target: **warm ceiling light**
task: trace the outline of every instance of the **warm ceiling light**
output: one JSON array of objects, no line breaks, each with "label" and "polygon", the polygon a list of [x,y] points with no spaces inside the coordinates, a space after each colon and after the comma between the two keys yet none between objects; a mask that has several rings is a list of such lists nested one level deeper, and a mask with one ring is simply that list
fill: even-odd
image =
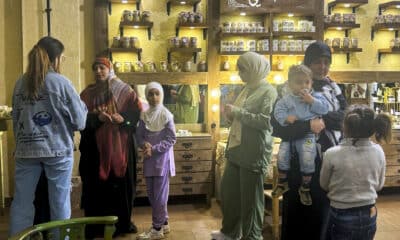
[{"label": "warm ceiling light", "polygon": [[134,26],[133,27],[137,29],[138,28],[140,27],[136,25]]},{"label": "warm ceiling light", "polygon": [[336,30],[340,30],[338,31],[342,30],[342,27],[337,27]]},{"label": "warm ceiling light", "polygon": [[388,28],[389,31],[393,31],[395,29],[393,28]]},{"label": "warm ceiling light", "polygon": [[396,5],[396,8],[400,8],[400,5]]},{"label": "warm ceiling light", "polygon": [[347,3],[345,4],[344,5],[345,8],[349,8],[350,6],[351,5]]},{"label": "warm ceiling light", "polygon": [[293,17],[295,15],[292,13],[288,13],[288,17]]},{"label": "warm ceiling light", "polygon": [[246,16],[246,13],[244,12],[240,12],[241,17],[242,16]]},{"label": "warm ceiling light", "polygon": [[121,3],[125,4],[128,3],[128,0],[121,0]]},{"label": "warm ceiling light", "polygon": [[180,1],[181,6],[182,5],[185,5],[186,3],[186,1]]},{"label": "warm ceiling light", "polygon": [[194,27],[189,27],[190,29],[194,29]]}]

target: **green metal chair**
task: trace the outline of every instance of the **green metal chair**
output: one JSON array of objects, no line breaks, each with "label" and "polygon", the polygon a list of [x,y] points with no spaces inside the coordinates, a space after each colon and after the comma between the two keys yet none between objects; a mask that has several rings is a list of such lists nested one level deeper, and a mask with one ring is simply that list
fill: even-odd
[{"label": "green metal chair", "polygon": [[105,224],[104,233],[104,240],[111,240],[116,227],[113,225],[118,221],[118,217],[114,216],[104,216],[100,217],[90,217],[76,218],[65,220],[52,221],[45,223],[32,226],[15,235],[10,237],[9,240],[21,240],[28,239],[32,240],[53,239],[57,239],[50,233],[54,230],[59,229],[60,235],[59,239],[80,240],[85,240],[85,226],[89,224]]}]

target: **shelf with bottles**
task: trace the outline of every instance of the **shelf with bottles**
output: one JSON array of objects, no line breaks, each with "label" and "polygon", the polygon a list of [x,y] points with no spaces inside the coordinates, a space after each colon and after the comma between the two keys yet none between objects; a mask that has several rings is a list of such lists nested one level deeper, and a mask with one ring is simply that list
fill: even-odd
[{"label": "shelf with bottles", "polygon": [[193,12],[196,12],[197,10],[198,4],[202,1],[200,0],[168,0],[167,3],[167,14],[170,15],[171,7],[171,6],[176,5],[188,5],[193,6]]},{"label": "shelf with bottles", "polygon": [[368,4],[368,0],[334,0],[336,1],[329,2],[328,5],[328,14],[331,14],[333,10],[335,7],[352,8],[352,12],[355,13],[357,8],[363,5]]},{"label": "shelf with bottles", "polygon": [[151,30],[153,26],[153,22],[134,21],[121,21],[119,25],[120,33],[121,36],[124,36],[124,28],[129,27],[129,28],[140,29],[147,29],[148,35],[148,39],[151,40]]},{"label": "shelf with bottles", "polygon": [[108,9],[110,16],[112,13],[112,6],[113,2],[115,4],[135,4],[136,6],[136,10],[139,10],[140,8],[141,0],[108,0]]},{"label": "shelf with bottles", "polygon": [[399,29],[400,31],[400,15],[398,14],[395,15],[391,14],[381,14],[387,9],[399,9],[400,7],[400,1],[393,1],[391,2],[386,3],[382,4],[379,4],[379,14],[375,19],[375,23],[371,28],[371,38],[372,42],[374,40],[375,32],[383,30],[386,31],[394,31],[397,38],[398,34]]}]

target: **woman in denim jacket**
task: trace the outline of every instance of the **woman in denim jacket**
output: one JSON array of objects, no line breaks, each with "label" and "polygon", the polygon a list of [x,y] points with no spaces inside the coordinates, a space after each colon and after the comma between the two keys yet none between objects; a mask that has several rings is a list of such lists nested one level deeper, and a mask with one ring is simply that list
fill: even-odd
[{"label": "woman in denim jacket", "polygon": [[72,85],[69,79],[59,73],[64,45],[58,40],[51,37],[44,37],[33,47],[28,56],[29,63],[26,72],[16,83],[13,95],[13,123],[16,145],[15,156],[16,160],[15,169],[15,191],[10,213],[11,220],[9,233],[12,235],[24,229],[33,225],[34,213],[33,203],[37,184],[43,168],[47,177],[51,220],[69,219],[71,214],[70,199],[71,177],[73,162],[73,141],[74,131],[83,129],[85,125],[87,109]]}]

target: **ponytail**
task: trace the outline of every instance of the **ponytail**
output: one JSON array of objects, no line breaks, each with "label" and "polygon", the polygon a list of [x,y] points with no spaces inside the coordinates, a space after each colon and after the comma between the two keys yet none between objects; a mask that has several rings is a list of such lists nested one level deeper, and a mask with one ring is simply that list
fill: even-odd
[{"label": "ponytail", "polygon": [[392,124],[390,116],[384,114],[380,114],[376,115],[372,109],[366,105],[360,105],[356,104],[348,107],[347,112],[345,115],[344,124],[344,133],[345,137],[349,138],[353,138],[353,146],[361,138],[368,138],[374,135],[377,141],[380,142],[384,141],[387,143],[389,143],[391,139],[391,126]]},{"label": "ponytail", "polygon": [[36,45],[31,50],[28,55],[28,64],[26,72],[23,77],[25,86],[25,94],[27,98],[34,101],[38,99],[40,90],[43,88],[47,72],[51,69],[59,73],[59,67],[58,60],[64,50],[64,45],[58,40],[54,38],[47,36],[40,39]]},{"label": "ponytail", "polygon": [[49,58],[46,52],[41,46],[35,45],[29,53],[28,58],[28,63],[27,70],[24,76],[26,95],[30,100],[37,100],[38,98],[39,92],[43,86],[45,77],[51,65]]},{"label": "ponytail", "polygon": [[375,136],[375,137],[378,142],[382,142],[383,139],[386,143],[389,143],[391,141],[392,123],[390,116],[389,115],[380,113],[382,114],[378,114],[374,120]]}]

